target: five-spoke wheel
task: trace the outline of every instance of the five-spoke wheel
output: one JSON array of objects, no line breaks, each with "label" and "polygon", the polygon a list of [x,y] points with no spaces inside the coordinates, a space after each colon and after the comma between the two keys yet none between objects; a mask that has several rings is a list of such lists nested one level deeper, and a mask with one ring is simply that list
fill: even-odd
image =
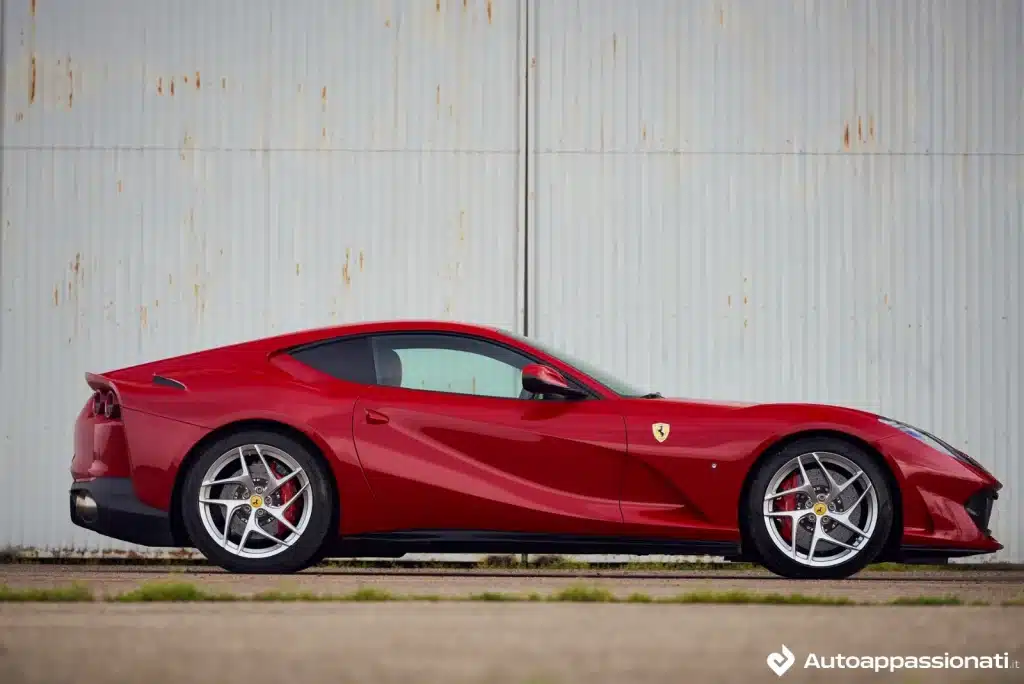
[{"label": "five-spoke wheel", "polygon": [[842,440],[815,438],[794,443],[765,459],[756,474],[747,503],[747,529],[761,560],[769,569],[783,576],[813,578],[850,576],[873,560],[887,540],[892,522],[892,502],[885,474],[876,460],[859,448]]},{"label": "five-spoke wheel", "polygon": [[202,553],[222,567],[239,572],[286,572],[300,569],[316,557],[326,538],[334,507],[332,490],[324,464],[295,440],[273,432],[250,432],[234,435],[209,446],[192,465],[182,489],[181,509],[186,527],[193,542]]}]

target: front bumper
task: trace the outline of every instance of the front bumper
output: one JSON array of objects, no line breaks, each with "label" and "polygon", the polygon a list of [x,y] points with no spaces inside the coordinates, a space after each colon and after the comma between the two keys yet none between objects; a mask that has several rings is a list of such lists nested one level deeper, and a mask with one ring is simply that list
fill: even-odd
[{"label": "front bumper", "polygon": [[175,547],[168,512],[147,506],[139,501],[129,478],[115,477],[103,477],[92,480],[74,482],[69,491],[70,520],[78,526],[118,540],[150,547]]}]

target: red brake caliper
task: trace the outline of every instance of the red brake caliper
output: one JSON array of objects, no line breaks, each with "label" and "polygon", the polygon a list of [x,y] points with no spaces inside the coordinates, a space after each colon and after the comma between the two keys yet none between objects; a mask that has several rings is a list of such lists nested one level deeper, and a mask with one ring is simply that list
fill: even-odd
[{"label": "red brake caliper", "polygon": [[[294,478],[281,486],[280,491],[282,504],[286,503],[292,499],[297,491],[297,486]],[[297,502],[284,510],[284,518],[293,525],[298,521],[301,510],[301,503]],[[277,478],[283,477],[288,474],[283,472],[280,466],[276,462],[273,466]],[[285,535],[288,531],[285,527],[278,522],[278,536]]]},{"label": "red brake caliper", "polygon": [[[784,539],[788,539],[791,545],[795,543],[795,539],[796,529],[791,518],[787,517],[782,519],[782,535]],[[798,494],[792,494],[782,497],[775,510],[784,511],[791,511],[796,510],[796,501]],[[799,476],[795,473],[781,483],[780,488],[783,491],[795,488],[799,485]]]}]

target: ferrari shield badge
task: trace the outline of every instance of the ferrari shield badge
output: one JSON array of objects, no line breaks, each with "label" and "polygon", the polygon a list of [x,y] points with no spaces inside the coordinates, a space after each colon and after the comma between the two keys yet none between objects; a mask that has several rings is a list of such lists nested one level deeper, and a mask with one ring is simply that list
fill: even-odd
[{"label": "ferrari shield badge", "polygon": [[659,443],[664,441],[668,438],[670,430],[670,425],[666,423],[654,423],[652,426],[652,430],[654,437]]}]

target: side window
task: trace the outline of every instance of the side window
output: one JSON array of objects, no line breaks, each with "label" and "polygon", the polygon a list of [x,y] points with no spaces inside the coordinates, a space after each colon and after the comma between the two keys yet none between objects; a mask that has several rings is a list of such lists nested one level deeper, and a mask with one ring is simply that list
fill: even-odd
[{"label": "side window", "polygon": [[361,337],[359,338],[343,338],[293,351],[290,355],[297,360],[319,371],[348,382],[371,385],[377,383],[373,366],[373,358],[369,338]]},{"label": "side window", "polygon": [[450,335],[420,334],[394,334],[375,337],[372,344],[378,383],[384,385],[423,390],[505,398],[518,398],[524,395],[521,377],[522,368],[531,363],[530,359],[504,347],[473,338]]}]

